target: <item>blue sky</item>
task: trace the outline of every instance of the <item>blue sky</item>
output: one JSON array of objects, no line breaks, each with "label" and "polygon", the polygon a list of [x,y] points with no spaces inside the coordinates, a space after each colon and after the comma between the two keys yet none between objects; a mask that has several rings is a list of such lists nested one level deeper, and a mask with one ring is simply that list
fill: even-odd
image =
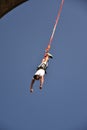
[{"label": "blue sky", "polygon": [[61,15],[55,34],[50,52],[52,53],[54,58],[49,63],[49,67],[47,71],[47,75],[45,77],[45,81],[42,92],[39,89],[39,81],[35,82],[34,87],[34,92],[32,95],[29,91],[29,86],[33,75],[34,75],[36,68],[40,63],[42,59],[44,54],[44,50],[47,46],[55,21],[61,0],[53,0],[49,1],[45,0],[43,1],[39,0],[35,1],[33,0],[27,2],[16,8],[3,17],[0,21],[0,130],[25,130],[23,129],[30,130],[87,130],[87,0],[65,0],[65,1]]}]

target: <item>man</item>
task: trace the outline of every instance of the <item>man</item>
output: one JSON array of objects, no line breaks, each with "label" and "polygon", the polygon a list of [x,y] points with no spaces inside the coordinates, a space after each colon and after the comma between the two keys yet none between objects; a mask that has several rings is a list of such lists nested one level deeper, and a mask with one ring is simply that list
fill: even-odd
[{"label": "man", "polygon": [[53,56],[49,53],[45,53],[45,55],[41,63],[37,68],[37,70],[34,76],[33,77],[32,81],[31,82],[30,88],[30,92],[33,92],[33,85],[35,81],[36,80],[40,80],[40,89],[42,89],[44,81],[44,75],[46,74],[46,70],[48,66],[48,64],[49,58],[53,58]]}]

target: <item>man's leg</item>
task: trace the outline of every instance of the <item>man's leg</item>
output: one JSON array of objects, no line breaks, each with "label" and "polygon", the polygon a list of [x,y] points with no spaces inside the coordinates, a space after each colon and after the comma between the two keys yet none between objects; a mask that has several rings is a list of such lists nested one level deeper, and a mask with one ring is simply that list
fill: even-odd
[{"label": "man's leg", "polygon": [[41,76],[40,79],[40,89],[42,89],[44,81],[44,76]]},{"label": "man's leg", "polygon": [[34,77],[31,82],[30,88],[30,92],[33,92],[33,85],[35,81]]}]

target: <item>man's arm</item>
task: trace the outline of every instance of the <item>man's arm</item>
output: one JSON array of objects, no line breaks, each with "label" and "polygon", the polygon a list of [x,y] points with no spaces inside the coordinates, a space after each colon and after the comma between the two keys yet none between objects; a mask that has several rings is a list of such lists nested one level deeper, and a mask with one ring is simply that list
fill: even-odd
[{"label": "man's arm", "polygon": [[41,76],[40,79],[40,89],[42,89],[44,81],[44,76]]},{"label": "man's arm", "polygon": [[30,88],[30,92],[33,92],[33,85],[35,81],[34,77],[31,82]]}]

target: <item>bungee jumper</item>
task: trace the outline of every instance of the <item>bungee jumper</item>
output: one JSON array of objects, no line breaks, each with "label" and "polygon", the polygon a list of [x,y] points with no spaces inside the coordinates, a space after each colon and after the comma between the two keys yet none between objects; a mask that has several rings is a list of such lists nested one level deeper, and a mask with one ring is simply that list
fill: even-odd
[{"label": "bungee jumper", "polygon": [[43,58],[41,63],[37,68],[37,70],[32,79],[30,87],[30,92],[33,92],[33,85],[35,81],[36,80],[40,80],[40,87],[38,88],[42,89],[44,81],[44,77],[46,73],[47,68],[48,66],[49,58],[53,58],[53,56],[49,53],[45,53],[44,58]]},{"label": "bungee jumper", "polygon": [[46,73],[46,70],[48,66],[48,62],[50,58],[54,58],[53,57],[49,52],[49,51],[51,47],[52,42],[56,28],[59,20],[62,9],[64,2],[64,0],[62,0],[60,6],[56,20],[54,26],[50,39],[47,47],[45,50],[44,58],[43,58],[41,63],[37,68],[37,70],[32,79],[30,87],[30,92],[33,92],[33,85],[35,81],[36,80],[40,80],[40,87],[38,88],[42,89],[44,81],[44,77]]}]

